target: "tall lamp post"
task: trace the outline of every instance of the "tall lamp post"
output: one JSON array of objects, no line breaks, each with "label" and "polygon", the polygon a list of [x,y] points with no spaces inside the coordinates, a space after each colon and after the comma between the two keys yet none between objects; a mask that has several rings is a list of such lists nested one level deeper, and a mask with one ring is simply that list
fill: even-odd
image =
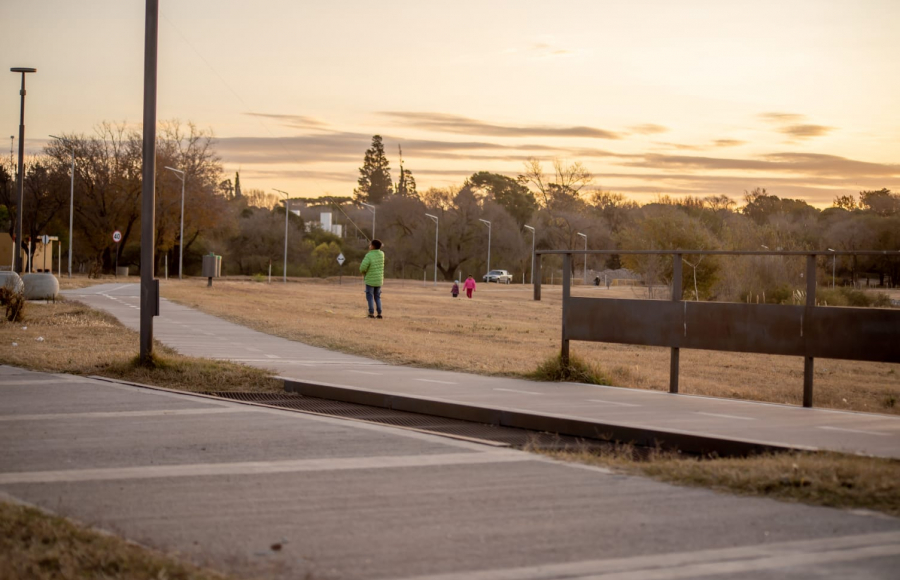
[{"label": "tall lamp post", "polygon": [[[584,258],[584,264],[583,283],[587,286],[587,254],[585,253]],[[587,238],[586,234],[581,233],[577,233],[577,235],[584,238],[584,246],[585,252],[587,251]]]},{"label": "tall lamp post", "polygon": [[[835,287],[835,276],[836,258],[836,254],[833,254],[833,268],[832,285],[833,290]],[[829,248],[828,247],[828,251],[833,252],[836,250]]]},{"label": "tall lamp post", "polygon": [[376,206],[364,202],[360,202],[360,204],[368,208],[373,214],[372,235],[372,239],[375,240],[375,234],[376,212]]},{"label": "tall lamp post", "polygon": [[285,197],[284,201],[285,205],[285,225],[284,248],[283,282],[286,283],[287,260],[288,242],[288,228],[289,206],[289,193],[273,188],[277,192],[283,194]]},{"label": "tall lamp post", "polygon": [[436,226],[435,241],[435,249],[434,272],[434,285],[436,286],[437,269],[438,253],[438,241],[439,221],[438,216],[426,213],[425,215],[430,218],[434,221]]},{"label": "tall lamp post", "polygon": [[70,193],[70,208],[69,231],[68,258],[68,277],[71,278],[72,274],[72,258],[73,236],[74,195],[75,160],[75,147],[70,140],[52,135],[50,137],[59,140],[70,147],[72,155]]},{"label": "tall lamp post", "polygon": [[155,251],[155,173],[157,101],[158,41],[158,0],[146,0],[145,9],[144,77],[143,94],[142,149],[141,239],[140,341],[139,360],[144,365],[151,363],[153,351],[153,317],[159,315],[159,280],[154,277]]},{"label": "tall lamp post", "polygon": [[17,174],[17,198],[18,196],[16,231],[16,243],[20,246],[15,253],[15,260],[14,269],[19,272],[24,272],[23,268],[21,254],[21,249],[23,238],[24,180],[24,140],[25,130],[24,121],[25,99],[26,92],[25,87],[25,75],[28,73],[35,73],[37,69],[26,67],[13,67],[9,71],[21,74],[19,140]]},{"label": "tall lamp post", "polygon": [[490,269],[491,246],[491,222],[483,219],[478,220],[487,225],[489,232],[488,246],[487,267],[487,272],[490,272],[491,268]]},{"label": "tall lamp post", "polygon": [[530,276],[532,286],[534,283],[534,276],[535,254],[535,243],[536,231],[534,227],[526,225],[523,226],[532,232],[533,236],[532,250],[531,271],[531,276]]},{"label": "tall lamp post", "polygon": [[175,173],[182,183],[181,208],[179,243],[179,280],[182,280],[183,263],[184,219],[185,187],[186,175],[184,171],[171,167],[165,165],[165,168]]}]

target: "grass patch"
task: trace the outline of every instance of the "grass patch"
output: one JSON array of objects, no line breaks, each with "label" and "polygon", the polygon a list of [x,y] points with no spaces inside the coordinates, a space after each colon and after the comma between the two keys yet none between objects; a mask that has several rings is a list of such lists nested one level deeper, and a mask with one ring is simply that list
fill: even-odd
[{"label": "grass patch", "polygon": [[59,372],[80,375],[94,375],[188,391],[235,391],[278,392],[283,391],[283,383],[265,371],[236,363],[184,356],[158,342],[154,348],[154,365],[140,366],[137,357],[139,342],[138,333],[123,326],[113,317],[75,302],[59,301],[53,304],[31,303],[27,321],[20,323],[0,323],[0,363],[47,372]]},{"label": "grass patch", "polygon": [[784,501],[848,509],[866,509],[900,517],[900,486],[895,485],[900,477],[900,461],[827,452],[795,452],[779,454],[767,454],[743,458],[697,458],[659,450],[641,453],[630,445],[612,445],[598,450],[532,450],[557,459],[610,468],[620,473],[647,476],[657,480],[684,486],[701,487],[743,495],[767,497]]},{"label": "grass patch", "polygon": [[116,537],[79,526],[63,518],[48,515],[34,508],[0,502],[0,580],[100,579],[109,578],[127,578],[131,580],[225,580],[231,577],[182,562],[175,558],[136,545]]},{"label": "grass patch", "polygon": [[603,374],[598,365],[588,363],[573,354],[569,356],[568,364],[563,364],[562,355],[558,354],[545,360],[533,372],[526,375],[527,378],[540,381],[561,382],[575,382],[602,385],[610,385],[609,379]]}]

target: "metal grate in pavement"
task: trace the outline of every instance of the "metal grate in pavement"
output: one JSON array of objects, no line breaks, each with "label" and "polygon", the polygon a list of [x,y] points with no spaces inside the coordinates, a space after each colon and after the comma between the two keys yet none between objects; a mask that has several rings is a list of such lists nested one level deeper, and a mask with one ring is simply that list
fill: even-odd
[{"label": "metal grate in pavement", "polygon": [[203,394],[226,399],[260,404],[308,413],[353,419],[385,425],[409,428],[440,435],[518,448],[535,447],[546,449],[562,449],[595,448],[609,443],[593,440],[587,441],[577,438],[506,427],[478,423],[368,406],[352,403],[309,397],[293,393],[215,392],[207,392]]}]

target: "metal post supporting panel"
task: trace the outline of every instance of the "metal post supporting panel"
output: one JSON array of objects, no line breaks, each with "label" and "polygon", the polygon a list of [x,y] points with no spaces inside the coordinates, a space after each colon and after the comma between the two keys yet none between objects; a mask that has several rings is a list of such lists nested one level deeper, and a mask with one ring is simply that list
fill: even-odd
[{"label": "metal post supporting panel", "polygon": [[569,341],[567,337],[566,323],[569,306],[569,302],[571,295],[571,269],[572,255],[567,253],[563,257],[563,271],[562,304],[562,333],[561,362],[564,366],[568,366],[570,357],[569,346]]},{"label": "metal post supporting panel", "polygon": [[[682,300],[682,254],[675,254],[673,257],[673,271],[672,284],[671,299],[674,303]],[[679,393],[679,374],[680,348],[671,348],[670,369],[670,384],[669,393]]]},{"label": "metal post supporting panel", "polygon": [[[816,255],[807,255],[806,278],[806,311],[804,318],[808,320],[812,310],[816,305]],[[806,356],[804,361],[803,407],[813,407],[814,357]]]},{"label": "metal post supporting panel", "polygon": [[146,0],[144,68],[142,198],[141,239],[141,288],[140,311],[140,343],[139,360],[145,364],[151,362],[153,345],[153,317],[158,315],[159,301],[159,290],[158,281],[154,277],[155,193],[156,110],[157,90],[158,4],[158,0]]}]

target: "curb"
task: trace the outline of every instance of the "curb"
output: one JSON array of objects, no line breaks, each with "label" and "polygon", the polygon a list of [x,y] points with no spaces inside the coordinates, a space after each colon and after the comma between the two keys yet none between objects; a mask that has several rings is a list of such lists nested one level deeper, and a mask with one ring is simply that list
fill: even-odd
[{"label": "curb", "polygon": [[790,451],[818,451],[810,447],[773,444],[759,441],[724,438],[673,430],[648,429],[605,422],[594,422],[562,416],[544,415],[513,409],[492,408],[469,405],[436,399],[413,397],[320,382],[302,381],[284,378],[285,391],[313,397],[486,424],[551,433],[581,438],[623,442],[645,447],[660,447],[696,455],[739,456]]}]

